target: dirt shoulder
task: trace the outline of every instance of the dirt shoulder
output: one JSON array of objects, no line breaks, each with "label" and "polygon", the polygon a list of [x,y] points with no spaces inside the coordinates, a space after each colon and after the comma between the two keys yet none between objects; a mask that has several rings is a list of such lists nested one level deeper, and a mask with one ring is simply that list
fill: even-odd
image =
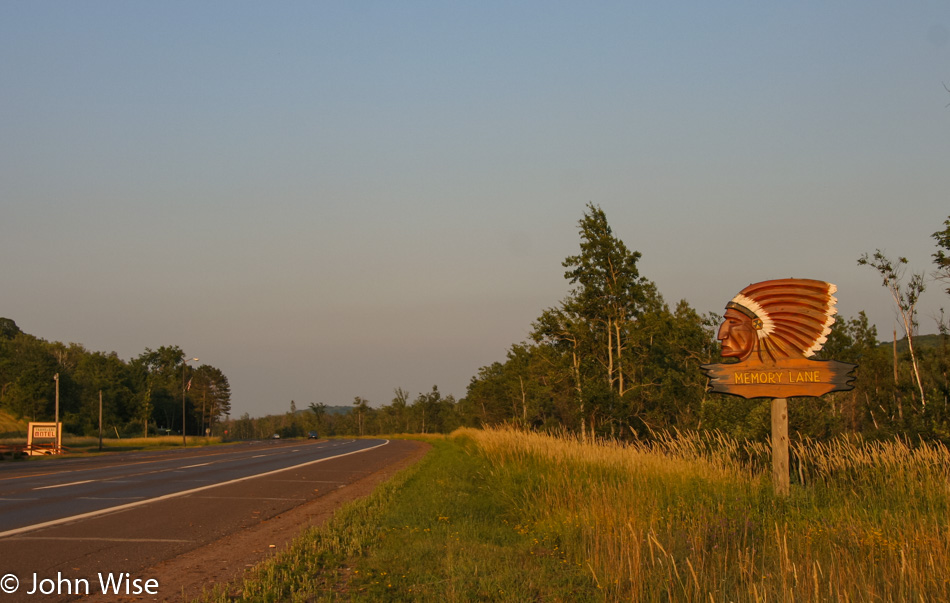
[{"label": "dirt shoulder", "polygon": [[286,549],[293,539],[309,527],[325,524],[340,506],[347,502],[367,496],[381,483],[422,458],[430,448],[429,444],[411,440],[397,440],[409,448],[402,459],[346,486],[335,490],[260,523],[231,534],[223,538],[147,569],[142,575],[157,579],[161,587],[161,596],[118,598],[114,596],[107,598],[84,598],[83,601],[140,601],[144,600],[191,601],[214,586],[241,579],[245,572],[262,561]]}]

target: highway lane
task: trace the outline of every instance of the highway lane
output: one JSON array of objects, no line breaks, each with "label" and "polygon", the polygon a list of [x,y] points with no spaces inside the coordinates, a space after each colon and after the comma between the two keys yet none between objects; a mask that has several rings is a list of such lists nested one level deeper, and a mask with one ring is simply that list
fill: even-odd
[{"label": "highway lane", "polygon": [[38,462],[33,472],[3,470],[8,468],[0,465],[0,538],[78,516],[107,512],[111,509],[146,503],[186,492],[195,492],[224,483],[256,476],[342,455],[355,453],[386,444],[386,440],[332,440],[318,441],[281,442],[277,445],[203,448],[186,455],[164,454],[140,458],[135,455],[127,455],[110,463],[55,464],[55,460]]},{"label": "highway lane", "polygon": [[[15,576],[22,587],[14,594],[0,594],[0,601],[66,601],[76,599],[73,595],[28,596],[24,594],[34,578],[88,580],[95,592],[97,575],[125,571],[134,579],[161,578],[160,600],[178,600],[186,575],[205,584],[232,578],[234,573],[269,554],[267,545],[259,542],[280,524],[290,530],[284,541],[327,513],[329,501],[345,501],[349,487],[365,490],[362,484],[390,466],[417,453],[420,443],[403,440],[335,440],[327,442],[288,441],[103,457],[0,464],[0,578]],[[195,555],[204,555],[204,562],[183,568],[181,580],[162,569]],[[238,548],[246,557],[234,556]]]}]

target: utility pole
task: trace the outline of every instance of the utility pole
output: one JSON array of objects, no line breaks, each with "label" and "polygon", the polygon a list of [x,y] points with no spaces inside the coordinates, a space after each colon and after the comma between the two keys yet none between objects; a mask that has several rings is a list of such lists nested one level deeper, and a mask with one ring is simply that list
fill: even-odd
[{"label": "utility pole", "polygon": [[190,361],[199,361],[199,358],[195,357],[190,359],[184,359],[183,362],[182,395],[182,426],[183,446],[186,446],[186,383],[185,383],[187,364]]},{"label": "utility pole", "polygon": [[102,426],[103,410],[102,395],[102,391],[100,388],[99,393],[99,448],[98,446],[99,451],[102,451]]},{"label": "utility pole", "polygon": [[59,401],[60,397],[59,384],[59,373],[54,374],[55,388],[55,409],[54,420],[56,432],[56,439],[55,437],[56,445],[56,454],[61,453],[61,433],[59,423]]}]

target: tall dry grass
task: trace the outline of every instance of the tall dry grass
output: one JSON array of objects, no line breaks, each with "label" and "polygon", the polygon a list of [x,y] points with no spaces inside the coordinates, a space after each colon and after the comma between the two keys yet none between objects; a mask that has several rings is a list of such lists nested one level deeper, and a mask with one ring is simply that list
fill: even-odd
[{"label": "tall dry grass", "polygon": [[792,445],[794,488],[787,499],[772,496],[768,445],[738,442],[718,434],[679,433],[648,442],[585,441],[568,434],[548,435],[502,428],[458,431],[455,436],[472,440],[491,463],[492,470],[521,485],[509,495],[525,530],[536,533],[540,541],[556,543],[572,562],[589,570],[608,600],[670,601],[950,601],[950,453],[945,446],[902,442],[870,443],[844,439],[828,443],[802,442]]}]

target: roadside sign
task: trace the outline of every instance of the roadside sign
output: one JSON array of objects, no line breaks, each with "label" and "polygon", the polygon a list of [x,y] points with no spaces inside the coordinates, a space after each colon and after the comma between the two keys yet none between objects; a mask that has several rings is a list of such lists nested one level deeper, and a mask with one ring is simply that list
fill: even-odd
[{"label": "roadside sign", "polygon": [[60,454],[61,451],[56,444],[61,441],[62,429],[62,423],[46,422],[29,422],[28,427],[27,449],[26,451],[29,456],[42,455]]},{"label": "roadside sign", "polygon": [[823,281],[804,279],[780,279],[751,284],[727,303],[723,322],[717,335],[722,345],[722,357],[735,358],[739,362],[701,365],[701,369],[709,379],[709,391],[749,398],[772,398],[773,483],[777,494],[789,494],[787,397],[819,397],[830,392],[852,390],[856,365],[830,360],[817,360],[810,358],[822,348],[835,320],[836,286]]}]

